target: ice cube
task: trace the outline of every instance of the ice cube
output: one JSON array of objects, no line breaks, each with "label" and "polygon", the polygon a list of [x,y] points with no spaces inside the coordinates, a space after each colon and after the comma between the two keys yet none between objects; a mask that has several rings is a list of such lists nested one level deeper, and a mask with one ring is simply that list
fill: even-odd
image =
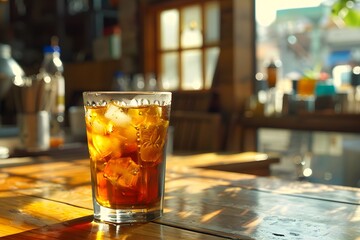
[{"label": "ice cube", "polygon": [[159,106],[153,105],[148,108],[147,109],[146,113],[148,117],[161,117],[162,113],[162,108]]},{"label": "ice cube", "polygon": [[125,113],[124,112],[122,108],[117,105],[113,103],[109,103],[106,111],[104,116],[113,122],[115,126],[125,126],[123,127],[130,125],[131,121],[131,118]]},{"label": "ice cube", "polygon": [[103,107],[98,107],[100,108],[95,108],[87,109],[85,117],[87,127],[87,131],[90,131],[91,133],[104,134],[109,131],[109,124],[109,120],[105,118],[103,116],[105,108]]},{"label": "ice cube", "polygon": [[105,159],[103,157],[97,150],[94,146],[91,140],[90,142],[89,140],[88,144],[88,148],[90,157],[92,161],[97,161],[101,159]]},{"label": "ice cube", "polygon": [[112,159],[108,161],[104,170],[104,175],[115,187],[134,188],[137,184],[137,183],[139,176],[140,169],[138,165],[129,157],[124,157],[126,158],[120,158]]},{"label": "ice cube", "polygon": [[151,123],[159,122],[161,119],[161,108],[157,106],[140,106],[142,107],[133,108],[129,108],[128,110],[128,114],[131,118],[134,126],[138,126],[141,124],[147,124],[144,122],[153,122]]},{"label": "ice cube", "polygon": [[131,126],[130,126],[125,128],[123,127],[114,127],[112,133],[111,132],[111,137],[116,140],[117,139],[118,139],[122,142],[120,146],[124,147],[124,145],[132,144],[136,144],[137,142],[137,131],[135,127]]},{"label": "ice cube", "polygon": [[107,133],[112,131],[112,126],[109,122],[108,120],[101,116],[96,116],[98,117],[93,118],[91,122],[91,130],[93,133],[100,134],[107,134]]},{"label": "ice cube", "polygon": [[128,111],[128,116],[130,116],[132,120],[132,124],[135,126],[137,126],[145,121],[146,114],[145,116],[144,113],[144,108],[140,107],[142,108],[129,108]]},{"label": "ice cube", "polygon": [[122,153],[122,145],[123,141],[119,138],[111,137],[111,135],[100,135],[94,134],[92,138],[93,145],[96,150],[98,154],[96,154],[95,153],[96,159],[100,159],[105,158],[108,156],[115,157],[120,157]]}]

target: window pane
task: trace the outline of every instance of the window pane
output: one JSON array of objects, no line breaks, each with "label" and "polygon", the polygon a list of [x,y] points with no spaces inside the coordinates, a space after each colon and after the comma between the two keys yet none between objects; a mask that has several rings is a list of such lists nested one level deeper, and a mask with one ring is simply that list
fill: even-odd
[{"label": "window pane", "polygon": [[161,80],[162,88],[165,90],[177,90],[179,87],[179,81],[178,62],[179,62],[177,53],[171,52],[173,53],[165,53],[161,55],[161,67],[162,71],[161,74]]},{"label": "window pane", "polygon": [[182,84],[181,88],[184,90],[198,90],[203,88],[202,75],[202,52],[199,50],[189,50],[187,51],[183,51],[182,54]]},{"label": "window pane", "polygon": [[179,47],[179,13],[177,9],[170,9],[172,10],[168,10],[161,12],[160,18],[161,44],[160,48],[163,50],[171,49],[175,49]]},{"label": "window pane", "polygon": [[208,43],[215,43],[219,41],[220,31],[220,10],[218,2],[211,2],[205,5],[205,17],[206,21],[205,32],[205,42]]},{"label": "window pane", "polygon": [[184,8],[182,11],[181,40],[181,47],[185,48],[192,47],[200,47],[203,43],[202,28],[202,24],[201,9],[199,5],[192,5],[194,6]]},{"label": "window pane", "polygon": [[220,50],[218,47],[214,47],[206,50],[206,64],[205,69],[206,74],[205,79],[205,89],[210,89],[212,85],[214,74],[217,64]]}]

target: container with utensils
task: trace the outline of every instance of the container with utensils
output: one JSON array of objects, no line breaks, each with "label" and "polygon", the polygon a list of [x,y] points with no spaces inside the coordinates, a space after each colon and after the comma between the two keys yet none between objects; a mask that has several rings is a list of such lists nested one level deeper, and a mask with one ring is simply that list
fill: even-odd
[{"label": "container with utensils", "polygon": [[49,114],[51,106],[51,99],[53,99],[52,94],[54,94],[51,78],[45,74],[38,74],[31,76],[18,78],[14,79],[15,96],[16,102],[18,125],[19,126],[20,148],[29,151],[40,151],[50,149],[50,131],[49,120],[50,116]]}]

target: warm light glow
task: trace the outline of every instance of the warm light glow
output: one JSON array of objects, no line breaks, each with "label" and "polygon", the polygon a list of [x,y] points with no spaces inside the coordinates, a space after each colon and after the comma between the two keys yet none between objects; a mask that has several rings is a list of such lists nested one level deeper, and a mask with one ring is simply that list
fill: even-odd
[{"label": "warm light glow", "polygon": [[312,169],[310,168],[305,168],[303,171],[303,175],[306,177],[310,177],[312,174]]},{"label": "warm light glow", "polygon": [[258,161],[260,161],[268,159],[268,155],[266,154],[259,154],[255,156],[255,160]]},{"label": "warm light glow", "polygon": [[169,208],[163,208],[163,212],[165,213],[169,213],[173,211],[174,210],[172,210]]},{"label": "warm light glow", "polygon": [[24,164],[33,162],[33,159],[29,157],[26,157],[22,158],[17,158],[5,159],[1,159],[0,167],[3,167],[7,165],[18,164]]},{"label": "warm light glow", "polygon": [[207,222],[213,218],[218,215],[222,212],[221,208],[220,210],[217,210],[213,212],[206,214],[203,216],[202,217],[201,222],[203,223]]},{"label": "warm light glow", "polygon": [[[352,222],[359,222],[360,220],[360,207],[357,207],[353,215],[350,220]],[[356,238],[360,240],[360,236],[359,238]]]},{"label": "warm light glow", "polygon": [[352,68],[350,65],[346,64],[347,65],[338,65],[334,67],[332,72],[334,85],[337,87],[339,87],[343,84],[349,83],[350,80],[348,76],[350,76],[350,74],[349,74]]},{"label": "warm light glow", "polygon": [[262,223],[262,218],[258,217],[248,223],[243,227],[248,228],[253,228],[259,225],[260,225],[261,221]]},{"label": "warm light glow", "polygon": [[[198,183],[196,187],[195,187],[192,185],[188,185],[186,189],[186,192],[190,194],[196,194],[201,193],[210,187],[209,184],[209,182],[206,182],[202,183]],[[216,183],[210,185],[214,186],[218,186],[218,184]]]},{"label": "warm light glow", "polygon": [[15,76],[13,80],[13,84],[17,86],[23,86],[24,84],[24,80],[22,76],[16,75],[18,76]]},{"label": "warm light glow", "polygon": [[191,216],[192,214],[192,212],[190,211],[181,211],[183,212],[179,212],[178,215],[182,218],[187,218]]},{"label": "warm light glow", "polygon": [[96,232],[96,240],[99,240],[104,239],[104,231],[109,231],[108,226],[109,225],[104,224],[100,224],[94,223],[98,225],[98,230]]},{"label": "warm light glow", "polygon": [[178,33],[179,25],[179,14],[178,10],[174,9],[172,9],[161,12],[160,16],[161,26],[161,49],[175,49],[179,46],[178,37],[179,31]]},{"label": "warm light glow", "polygon": [[353,73],[356,75],[359,75],[360,73],[360,67],[359,66],[355,66],[353,69]]},{"label": "warm light glow", "polygon": [[264,74],[260,72],[258,72],[258,74],[257,72],[255,76],[256,80],[260,81],[264,79]]},{"label": "warm light glow", "polygon": [[227,188],[226,188],[224,192],[226,193],[226,196],[232,197],[236,197],[238,193],[243,189],[239,187],[229,187]]},{"label": "warm light glow", "polygon": [[45,76],[44,79],[45,84],[46,83],[50,83],[51,82],[51,78],[49,76]]}]

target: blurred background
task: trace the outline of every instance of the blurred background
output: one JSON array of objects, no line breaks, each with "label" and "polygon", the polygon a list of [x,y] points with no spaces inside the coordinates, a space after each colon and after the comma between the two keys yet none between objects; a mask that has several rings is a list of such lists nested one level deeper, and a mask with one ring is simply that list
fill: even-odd
[{"label": "blurred background", "polygon": [[[39,72],[44,56],[43,48],[55,37],[61,50],[60,55],[64,68],[63,73],[65,81],[65,127],[69,126],[69,108],[82,105],[81,92],[88,90],[165,90],[174,92],[173,110],[190,117],[196,112],[206,119],[216,114],[220,119],[208,139],[217,139],[209,143],[202,143],[196,151],[221,151],[225,152],[256,151],[280,154],[282,163],[273,166],[272,174],[278,177],[351,186],[360,186],[360,127],[358,123],[360,107],[360,3],[356,0],[238,0],[140,0],[134,1],[114,0],[0,0],[0,43],[10,46],[11,56],[28,75]],[[16,113],[14,94],[10,88],[2,97],[0,106],[2,129],[16,125]],[[176,139],[182,138],[174,125],[174,150],[182,150]],[[184,128],[185,134],[199,136],[204,133],[188,134],[198,128]]]}]

